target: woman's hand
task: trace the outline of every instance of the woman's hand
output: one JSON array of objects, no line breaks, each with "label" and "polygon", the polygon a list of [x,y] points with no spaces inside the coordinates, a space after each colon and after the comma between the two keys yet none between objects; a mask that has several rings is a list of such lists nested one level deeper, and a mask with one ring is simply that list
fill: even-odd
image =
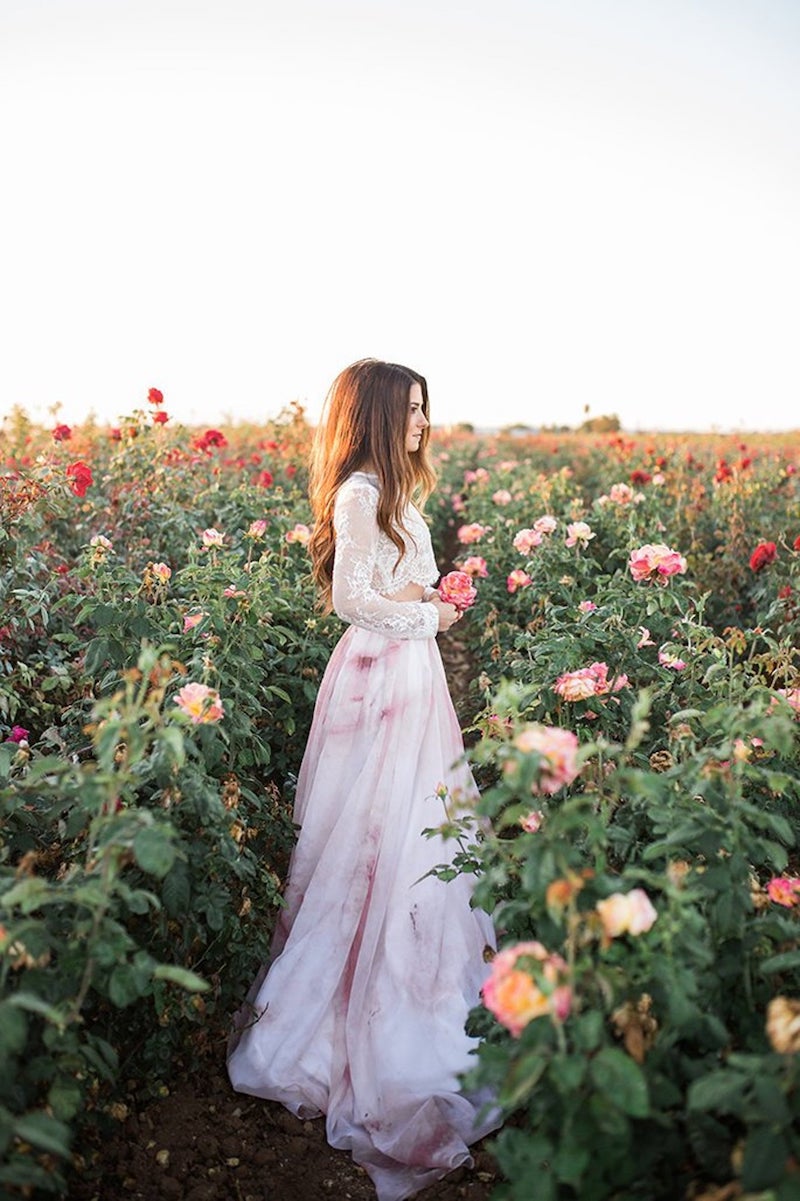
[{"label": "woman's hand", "polygon": [[443,601],[435,591],[430,598],[429,602],[436,607],[438,615],[438,632],[442,632],[446,631],[462,616],[454,605]]}]

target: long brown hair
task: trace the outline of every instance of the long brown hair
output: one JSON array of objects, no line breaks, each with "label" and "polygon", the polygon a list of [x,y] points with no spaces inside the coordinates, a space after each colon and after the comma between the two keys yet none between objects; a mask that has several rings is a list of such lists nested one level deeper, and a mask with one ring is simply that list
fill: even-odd
[{"label": "long brown hair", "polygon": [[379,489],[377,524],[398,548],[398,563],[406,550],[399,530],[403,530],[403,512],[410,501],[422,508],[437,479],[427,455],[430,427],[424,429],[417,452],[409,453],[405,446],[410,410],[409,389],[416,383],[421,387],[424,415],[430,420],[426,378],[407,367],[373,359],[363,359],[347,367],[335,380],[327,396],[322,419],[316,431],[312,450],[309,492],[315,525],[309,545],[314,577],[320,591],[322,608],[330,612],[334,550],[333,510],[337,491],[353,471],[369,468],[377,474]]}]

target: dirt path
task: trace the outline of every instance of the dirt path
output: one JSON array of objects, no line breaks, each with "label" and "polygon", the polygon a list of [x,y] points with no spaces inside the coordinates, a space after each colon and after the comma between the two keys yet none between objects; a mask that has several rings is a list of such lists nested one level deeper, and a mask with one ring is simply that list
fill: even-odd
[{"label": "dirt path", "polygon": [[[166,1097],[147,1101],[130,1094],[116,1131],[79,1148],[83,1163],[80,1173],[74,1177],[68,1194],[71,1201],[323,1201],[375,1201],[374,1189],[365,1172],[354,1165],[348,1153],[332,1150],[325,1141],[324,1120],[300,1121],[279,1105],[232,1092],[224,1070],[223,1049],[198,1071],[176,1073]],[[495,1178],[493,1160],[480,1144],[474,1151],[475,1167],[460,1169],[417,1196],[416,1201],[488,1201]],[[441,651],[457,710],[465,703],[472,669],[456,630],[440,639]]]}]

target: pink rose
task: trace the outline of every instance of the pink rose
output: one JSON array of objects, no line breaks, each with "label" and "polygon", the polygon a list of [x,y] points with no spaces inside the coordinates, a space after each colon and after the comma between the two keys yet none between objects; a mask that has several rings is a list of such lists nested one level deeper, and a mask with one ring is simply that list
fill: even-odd
[{"label": "pink rose", "polygon": [[299,543],[300,545],[307,546],[311,536],[311,531],[308,526],[302,523],[296,523],[292,530],[288,531],[285,536],[286,543]]},{"label": "pink rose", "polygon": [[628,563],[628,567],[634,580],[640,581],[654,577],[668,577],[672,575],[685,573],[687,569],[686,559],[678,553],[664,544],[646,544],[631,553]]},{"label": "pink rose", "polygon": [[568,701],[584,700],[594,696],[602,696],[612,691],[617,692],[628,685],[628,676],[622,673],[615,677],[612,685],[608,679],[608,664],[595,662],[588,667],[565,673],[558,678],[554,687],[556,692]]},{"label": "pink rose", "polygon": [[590,600],[583,600],[578,606],[579,611],[586,614],[591,613],[597,610],[597,605]]},{"label": "pink rose", "polygon": [[14,725],[5,741],[20,744],[24,742],[27,743],[30,735],[30,731],[19,725]]},{"label": "pink rose", "polygon": [[518,589],[526,587],[532,583],[531,577],[524,571],[520,569],[516,569],[507,576],[507,589],[510,594],[515,593]]},{"label": "pink rose", "polygon": [[477,595],[477,591],[469,574],[463,571],[453,571],[442,577],[437,588],[439,595],[444,602],[452,604],[462,613],[473,604]]},{"label": "pink rose", "polygon": [[206,549],[213,547],[218,547],[223,545],[225,535],[213,527],[205,529],[202,533],[201,538],[203,548]]},{"label": "pink rose", "polygon": [[486,560],[480,556],[470,556],[465,559],[461,565],[461,570],[472,577],[478,577],[485,578],[488,576],[488,572]]},{"label": "pink rose", "polygon": [[800,878],[794,877],[777,877],[770,880],[767,885],[767,893],[772,901],[784,907],[791,908],[797,906],[800,902]]},{"label": "pink rose", "polygon": [[[566,963],[560,956],[548,953],[540,942],[531,941],[519,943],[498,953],[492,961],[491,972],[481,991],[484,1006],[517,1038],[529,1022],[539,1017],[548,1016],[554,1021],[563,1022],[570,1013],[572,996],[570,987],[564,981],[568,971]],[[522,959],[522,967],[517,966]]]},{"label": "pink rose", "polygon": [[658,661],[663,666],[678,672],[684,670],[687,666],[686,662],[679,658],[678,655],[662,646],[658,652]]},{"label": "pink rose", "polygon": [[579,745],[577,736],[569,730],[534,723],[525,727],[513,740],[513,746],[524,753],[536,752],[540,756],[539,777],[532,787],[532,792],[553,795],[563,786],[570,784],[578,774],[577,754]]},{"label": "pink rose", "polygon": [[485,527],[479,523],[473,523],[459,527],[457,533],[458,541],[463,544],[468,544],[478,542],[487,531],[487,527]]},{"label": "pink rose", "polygon": [[569,523],[567,527],[567,536],[565,540],[565,546],[570,547],[579,546],[584,547],[588,545],[588,542],[596,536],[589,526],[586,522],[579,521],[577,522]]},{"label": "pink rose", "polygon": [[777,694],[783,698],[800,718],[800,688],[785,688],[783,689],[776,689]]},{"label": "pink rose", "polygon": [[267,521],[264,519],[256,519],[249,524],[246,536],[254,540],[261,539],[265,534],[267,527]]},{"label": "pink rose", "polygon": [[555,529],[557,525],[556,519],[550,515],[543,515],[534,522],[533,529],[542,534],[551,534]]},{"label": "pink rose", "polygon": [[539,810],[530,812],[519,819],[519,824],[523,830],[530,833],[534,833],[538,832],[544,819],[544,814]]},{"label": "pink rose", "polygon": [[185,633],[193,629],[202,622],[207,615],[205,612],[200,612],[193,614],[188,614],[184,616],[183,631]]},{"label": "pink rose", "polygon": [[512,494],[507,489],[500,489],[493,494],[492,499],[494,503],[500,506],[504,506],[512,502]]},{"label": "pink rose", "polygon": [[156,579],[163,583],[168,582],[171,577],[172,572],[170,567],[163,562],[153,563],[151,570]]},{"label": "pink rose", "polygon": [[174,698],[174,702],[185,715],[190,717],[192,724],[209,724],[218,722],[224,715],[224,707],[218,692],[203,684],[197,683],[190,683],[183,686]]},{"label": "pink rose", "polygon": [[543,540],[543,533],[534,529],[525,528],[519,531],[515,536],[513,540],[513,547],[522,554],[528,555],[530,551],[541,544]]}]

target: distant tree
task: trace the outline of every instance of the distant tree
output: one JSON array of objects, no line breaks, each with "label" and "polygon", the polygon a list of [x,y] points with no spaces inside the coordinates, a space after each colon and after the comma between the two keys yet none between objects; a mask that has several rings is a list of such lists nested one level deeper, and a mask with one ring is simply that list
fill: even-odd
[{"label": "distant tree", "polygon": [[579,426],[579,432],[598,433],[603,433],[618,432],[621,427],[619,417],[615,414],[595,417],[585,421]]},{"label": "distant tree", "polygon": [[530,435],[536,432],[535,428],[523,423],[512,423],[512,424],[501,427],[499,431],[500,434],[515,437]]}]

